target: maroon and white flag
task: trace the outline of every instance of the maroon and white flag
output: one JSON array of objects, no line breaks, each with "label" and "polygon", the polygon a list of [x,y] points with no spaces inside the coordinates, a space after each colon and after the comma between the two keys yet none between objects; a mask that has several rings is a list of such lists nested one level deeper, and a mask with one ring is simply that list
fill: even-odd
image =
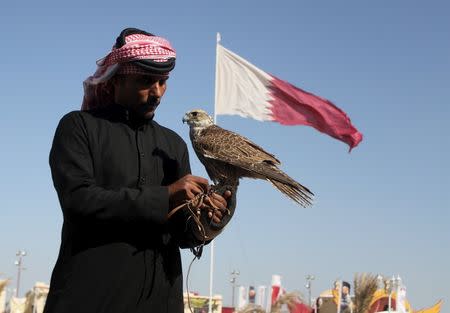
[{"label": "maroon and white flag", "polygon": [[282,289],[281,288],[281,276],[279,275],[272,275],[272,280],[271,284],[272,286],[271,301],[271,305],[273,305],[283,293]]},{"label": "maroon and white flag", "polygon": [[304,125],[311,126],[316,129],[348,144],[351,149],[358,145],[362,139],[362,135],[352,124],[345,112],[340,109],[330,101],[303,90],[291,84],[263,71],[236,54],[225,48],[218,43],[217,47],[216,102],[215,112],[219,115],[238,115],[262,121],[273,121],[285,125]]}]

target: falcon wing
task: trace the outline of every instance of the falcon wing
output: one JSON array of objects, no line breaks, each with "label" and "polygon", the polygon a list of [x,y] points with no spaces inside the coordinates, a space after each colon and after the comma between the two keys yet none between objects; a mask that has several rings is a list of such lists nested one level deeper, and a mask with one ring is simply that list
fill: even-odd
[{"label": "falcon wing", "polygon": [[195,140],[196,152],[207,158],[218,160],[260,175],[265,177],[274,179],[288,184],[292,183],[288,180],[276,170],[270,170],[281,164],[279,160],[273,155],[267,152],[261,147],[257,145],[248,139],[240,135],[222,128],[216,125],[212,125],[202,131],[200,135]]}]

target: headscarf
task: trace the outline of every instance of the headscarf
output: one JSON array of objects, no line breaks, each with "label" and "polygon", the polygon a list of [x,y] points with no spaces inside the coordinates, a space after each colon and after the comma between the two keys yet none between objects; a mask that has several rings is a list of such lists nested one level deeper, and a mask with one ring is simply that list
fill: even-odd
[{"label": "headscarf", "polygon": [[92,109],[113,102],[113,92],[112,85],[108,83],[109,79],[116,74],[132,74],[168,76],[169,72],[173,69],[175,65],[176,53],[169,41],[165,39],[135,28],[126,28],[119,35],[110,53],[96,62],[97,66],[97,70],[93,75],[88,77],[83,83],[84,89],[84,96],[81,110],[87,110]]}]

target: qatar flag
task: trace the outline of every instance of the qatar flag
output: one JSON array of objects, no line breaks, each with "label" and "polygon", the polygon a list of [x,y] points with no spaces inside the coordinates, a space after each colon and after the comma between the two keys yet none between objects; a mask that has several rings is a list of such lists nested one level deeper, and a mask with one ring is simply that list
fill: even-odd
[{"label": "qatar flag", "polygon": [[316,129],[348,144],[351,149],[357,146],[362,139],[362,135],[352,124],[347,114],[330,101],[303,90],[291,84],[261,70],[246,60],[217,43],[216,98],[215,114],[220,115],[238,115],[262,121],[273,121],[285,125],[304,125],[311,126]]},{"label": "qatar flag", "polygon": [[271,282],[272,287],[271,300],[271,305],[273,305],[278,299],[281,295],[282,294],[281,283],[281,276],[279,275],[272,275],[272,284]]}]

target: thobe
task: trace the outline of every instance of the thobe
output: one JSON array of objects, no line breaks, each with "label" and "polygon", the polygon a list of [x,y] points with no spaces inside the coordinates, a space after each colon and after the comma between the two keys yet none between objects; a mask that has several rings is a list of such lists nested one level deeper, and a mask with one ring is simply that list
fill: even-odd
[{"label": "thobe", "polygon": [[91,112],[71,112],[62,118],[57,128],[50,154],[50,164],[54,185],[58,195],[64,218],[60,250],[52,275],[50,289],[45,309],[46,313],[63,313],[166,312],[175,313],[183,311],[182,285],[182,272],[179,248],[183,235],[183,219],[167,222],[167,215],[169,208],[168,185],[190,172],[188,154],[185,142],[175,133],[153,121],[136,118],[131,112],[115,103],[106,108]]}]

